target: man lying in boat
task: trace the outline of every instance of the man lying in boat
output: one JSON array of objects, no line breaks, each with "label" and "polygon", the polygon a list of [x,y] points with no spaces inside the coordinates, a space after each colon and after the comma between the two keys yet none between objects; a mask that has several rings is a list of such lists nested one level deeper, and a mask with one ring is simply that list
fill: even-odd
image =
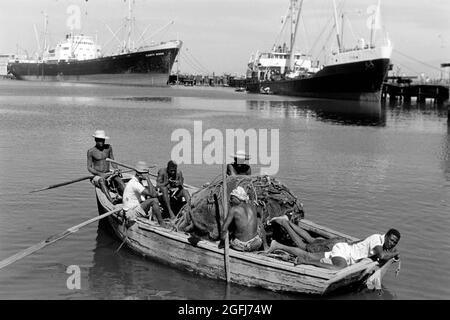
[{"label": "man lying in boat", "polygon": [[343,242],[348,242],[347,238],[340,237],[336,237],[328,239],[319,238],[315,238],[311,236],[308,232],[289,220],[286,215],[282,215],[277,217],[272,218],[267,224],[268,225],[275,223],[282,227],[287,233],[297,247],[311,253],[331,251],[333,247],[336,243]]},{"label": "man lying in boat", "polygon": [[93,136],[95,140],[95,146],[87,151],[87,170],[94,175],[93,182],[95,186],[101,189],[111,203],[116,203],[111,197],[107,185],[109,181],[115,184],[118,194],[122,197],[125,186],[118,173],[118,169],[116,165],[112,163],[112,167],[116,170],[110,172],[110,163],[106,160],[107,158],[114,159],[112,146],[109,144],[105,144],[105,140],[110,138],[106,136],[106,135],[104,130],[96,130]]},{"label": "man lying in boat", "polygon": [[[399,259],[399,254],[396,247],[400,239],[400,232],[395,229],[389,229],[385,235],[378,234],[374,234],[363,240],[351,243],[341,242],[335,243],[330,251],[320,252],[309,252],[304,249],[297,247],[292,247],[284,245],[273,240],[267,253],[271,253],[276,250],[282,250],[287,252],[296,256],[296,264],[308,264],[333,270],[339,270],[355,263],[364,258],[374,258],[379,261],[387,261],[393,258]],[[280,220],[280,217],[275,218]]]},{"label": "man lying in boat", "polygon": [[245,152],[240,150],[233,155],[234,161],[233,163],[227,165],[227,175],[231,176],[232,175],[251,175],[251,168],[247,163],[246,165],[245,161],[250,159],[250,156],[245,154]]},{"label": "man lying in boat", "polygon": [[182,201],[190,204],[190,195],[188,191],[183,187],[184,179],[181,170],[177,170],[177,164],[171,159],[168,163],[166,168],[161,168],[158,172],[157,183],[157,187],[162,194],[162,201],[164,206],[166,207],[171,219],[175,219],[175,215],[172,209],[171,202],[171,198],[177,201]]},{"label": "man lying in boat", "polygon": [[221,231],[221,240],[219,243],[219,248],[223,247],[224,243],[225,234],[232,222],[234,222],[234,230],[230,244],[233,249],[246,252],[259,250],[263,242],[258,233],[258,222],[256,209],[252,205],[248,203],[249,199],[248,195],[242,187],[239,186],[230,193],[230,207]]},{"label": "man lying in boat", "polygon": [[[140,216],[147,217],[151,207],[152,211],[160,225],[166,227],[166,225],[162,217],[159,205],[158,194],[149,177],[149,169],[147,165],[144,161],[139,161],[135,167],[136,171],[135,176],[132,177],[126,185],[123,195],[123,208],[126,214],[129,226],[136,221],[136,217]],[[142,183],[145,179],[147,182],[147,189]]]}]

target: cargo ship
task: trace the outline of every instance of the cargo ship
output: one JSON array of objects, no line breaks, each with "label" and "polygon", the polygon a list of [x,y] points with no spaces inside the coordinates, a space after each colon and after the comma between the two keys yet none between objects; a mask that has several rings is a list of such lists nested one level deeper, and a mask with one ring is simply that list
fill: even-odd
[{"label": "cargo ship", "polygon": [[390,59],[392,52],[392,45],[386,34],[381,45],[375,45],[375,24],[378,24],[380,6],[379,2],[373,15],[373,19],[369,43],[360,37],[353,48],[345,48],[343,41],[343,30],[339,26],[338,14],[335,1],[333,1],[334,15],[334,28],[336,33],[337,45],[326,56],[323,62],[315,59],[310,55],[295,51],[295,44],[300,16],[302,10],[303,0],[290,0],[290,6],[283,25],[283,30],[290,20],[290,46],[275,44],[270,52],[262,53],[257,53],[250,58],[247,71],[246,90],[252,93],[259,93],[318,98],[370,101],[380,101],[382,85],[387,75],[390,65]]},{"label": "cargo ship", "polygon": [[[162,86],[167,85],[171,70],[182,44],[181,40],[173,40],[150,45],[144,45],[137,48],[133,48],[133,42],[128,38],[117,54],[103,55],[101,49],[92,36],[80,34],[76,35],[72,32],[53,48],[46,49],[41,58],[34,60],[16,58],[8,63],[8,72],[20,80],[35,80],[93,83],[153,86]],[[129,27],[132,28],[132,1],[129,1],[129,15],[127,19]],[[130,29],[128,35],[133,34]]]}]

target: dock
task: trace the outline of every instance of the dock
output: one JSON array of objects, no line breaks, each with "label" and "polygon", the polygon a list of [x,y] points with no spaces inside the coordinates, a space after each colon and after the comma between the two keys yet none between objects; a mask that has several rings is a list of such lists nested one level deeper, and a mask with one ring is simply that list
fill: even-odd
[{"label": "dock", "polygon": [[416,102],[426,102],[427,99],[431,99],[435,103],[439,104],[443,103],[449,99],[449,87],[448,83],[417,83],[413,82],[413,77],[388,77],[388,82],[383,83],[382,92],[382,99],[384,100],[389,96],[389,100],[398,100],[406,102],[410,102],[412,98],[416,98]]}]

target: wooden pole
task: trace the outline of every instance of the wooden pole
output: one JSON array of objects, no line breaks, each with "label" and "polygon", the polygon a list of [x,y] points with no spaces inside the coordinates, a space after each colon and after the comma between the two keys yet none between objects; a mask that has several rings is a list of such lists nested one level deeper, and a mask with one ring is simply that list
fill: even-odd
[{"label": "wooden pole", "polygon": [[[30,191],[30,193],[34,193],[44,191],[50,189],[56,188],[64,186],[78,182],[90,179],[94,177],[93,175],[89,175],[89,176],[80,177],[80,178],[65,182],[59,183],[60,184],[51,185],[45,188]],[[132,171],[130,170],[125,170],[127,171],[122,171],[123,173]]]},{"label": "wooden pole", "polygon": [[26,249],[21,251],[14,255],[4,260],[0,261],[0,269],[1,269],[39,250],[53,243],[66,237],[71,234],[77,232],[81,228],[87,225],[104,218],[112,214],[122,210],[122,208],[119,208],[112,210],[94,218],[89,219],[62,232],[54,235]]},{"label": "wooden pole", "polygon": [[[222,165],[223,181],[223,198],[222,196],[223,204],[224,220],[225,222],[227,217],[228,211],[228,205],[227,186],[226,167],[227,169],[225,153],[224,155],[224,160]],[[229,235],[228,230],[225,230],[224,249],[224,264],[226,275],[226,280],[228,284],[230,281],[230,274],[229,253]]]},{"label": "wooden pole", "polygon": [[85,176],[77,179],[66,182],[64,182],[46,187],[46,188],[30,191],[30,193],[33,193],[42,191],[46,190],[63,186],[86,180],[95,177],[92,175],[88,175],[90,176]]},{"label": "wooden pole", "polygon": [[[117,165],[136,171],[136,169],[132,166],[127,164],[121,163],[117,161],[107,158],[106,161],[110,162]],[[185,183],[184,182],[184,186],[188,188],[194,189],[198,189],[199,188]],[[158,177],[158,175],[149,171],[148,174],[154,177]],[[148,168],[153,168],[157,166],[153,165]]]}]

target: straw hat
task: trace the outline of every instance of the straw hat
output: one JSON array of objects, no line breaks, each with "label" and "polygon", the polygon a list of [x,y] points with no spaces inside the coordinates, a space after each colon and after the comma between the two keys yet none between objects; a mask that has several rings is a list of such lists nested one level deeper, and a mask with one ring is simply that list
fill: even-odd
[{"label": "straw hat", "polygon": [[249,198],[245,190],[240,186],[239,186],[233,190],[230,194],[230,196],[234,196],[241,200],[246,202],[247,200],[248,202]]},{"label": "straw hat", "polygon": [[136,172],[141,173],[148,172],[149,170],[149,168],[146,162],[144,161],[138,161],[135,166]]},{"label": "straw hat", "polygon": [[103,139],[109,139],[108,135],[107,137],[104,130],[96,130],[93,136],[94,138]]},{"label": "straw hat", "polygon": [[243,160],[249,160],[250,158],[251,157],[244,152],[246,151],[240,150],[238,151],[234,154],[233,153],[232,157],[235,158]]}]

